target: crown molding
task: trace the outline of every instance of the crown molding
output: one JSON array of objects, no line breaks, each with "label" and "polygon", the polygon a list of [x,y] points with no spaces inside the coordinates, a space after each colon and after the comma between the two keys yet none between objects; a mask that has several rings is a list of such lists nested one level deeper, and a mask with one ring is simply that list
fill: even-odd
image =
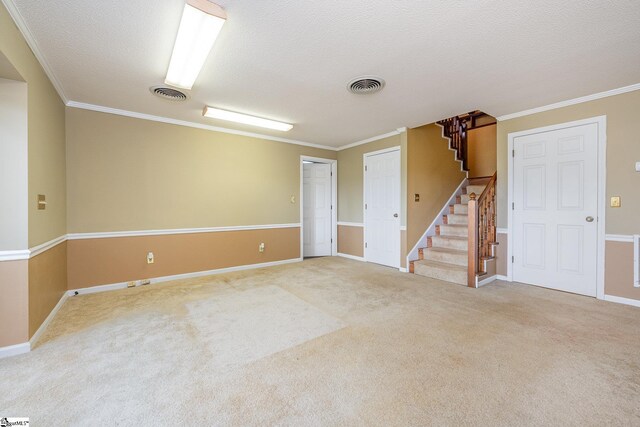
[{"label": "crown molding", "polygon": [[19,11],[13,0],[1,0],[26,42],[53,86],[64,103],[67,104],[68,100],[66,96],[62,85],[55,75],[52,69],[38,45],[35,38],[29,29],[23,17]]},{"label": "crown molding", "polygon": [[111,114],[151,121],[212,131],[249,137],[274,141],[297,145],[305,146],[333,151],[337,151],[337,147],[334,147],[278,137],[267,135],[214,126],[199,123],[181,120],[131,111],[92,104],[84,103],[73,101],[69,101],[65,104],[69,107]]},{"label": "crown molding", "polygon": [[509,114],[500,116],[495,119],[498,121],[504,121],[516,118],[530,115],[551,110],[565,107],[604,98],[639,90],[640,90],[640,83],[593,94],[559,102],[535,108]]},{"label": "crown molding", "polygon": [[336,151],[339,151],[351,148],[371,142],[393,136],[398,135],[403,132],[407,128],[399,128],[395,130],[384,134],[383,134],[352,143],[338,147]]}]

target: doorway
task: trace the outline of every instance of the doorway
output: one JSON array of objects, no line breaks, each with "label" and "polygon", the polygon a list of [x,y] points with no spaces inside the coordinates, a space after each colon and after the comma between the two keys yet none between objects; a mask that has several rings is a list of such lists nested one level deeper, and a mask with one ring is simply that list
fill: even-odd
[{"label": "doorway", "polygon": [[337,160],[301,156],[301,193],[300,197],[301,235],[301,256],[305,258],[309,257],[334,256],[337,252]]},{"label": "doorway", "polygon": [[400,170],[400,150],[398,146],[388,149],[364,154],[364,231],[365,241],[364,253],[366,261],[380,264],[396,268],[400,268],[400,195],[401,189]]},{"label": "doorway", "polygon": [[604,171],[605,119],[602,117],[531,130],[508,135],[511,154],[510,164],[510,237],[509,250],[512,262],[510,276],[515,281],[583,295],[603,297],[604,219]]}]

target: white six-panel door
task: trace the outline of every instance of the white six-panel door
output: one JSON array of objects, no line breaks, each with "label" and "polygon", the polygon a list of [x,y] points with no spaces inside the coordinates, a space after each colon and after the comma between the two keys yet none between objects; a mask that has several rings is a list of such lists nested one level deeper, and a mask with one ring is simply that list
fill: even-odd
[{"label": "white six-panel door", "polygon": [[396,150],[388,152],[365,156],[365,196],[364,200],[365,206],[365,257],[366,261],[398,268],[400,263],[400,150]]},{"label": "white six-panel door", "polygon": [[513,280],[579,294],[596,296],[597,281],[596,268],[597,264],[598,212],[598,128],[596,123],[516,137],[513,141],[514,154],[513,165],[513,241]]},{"label": "white six-panel door", "polygon": [[332,251],[332,189],[331,164],[315,163],[303,163],[303,253],[303,257],[322,256],[332,256]]}]

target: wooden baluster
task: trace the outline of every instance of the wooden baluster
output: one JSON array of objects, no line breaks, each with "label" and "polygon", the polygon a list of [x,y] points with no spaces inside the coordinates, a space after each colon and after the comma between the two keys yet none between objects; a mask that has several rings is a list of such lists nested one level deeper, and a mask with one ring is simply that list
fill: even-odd
[{"label": "wooden baluster", "polygon": [[478,206],[475,193],[469,194],[468,213],[468,287],[477,287],[476,278],[478,254],[478,228],[479,224],[478,219]]}]

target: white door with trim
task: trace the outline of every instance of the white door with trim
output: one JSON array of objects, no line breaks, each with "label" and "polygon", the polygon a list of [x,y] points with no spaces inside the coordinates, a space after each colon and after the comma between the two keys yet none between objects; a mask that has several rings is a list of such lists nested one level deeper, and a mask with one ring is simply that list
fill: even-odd
[{"label": "white door with trim", "polygon": [[513,141],[514,154],[513,175],[513,280],[521,282],[589,296],[596,296],[597,283],[598,191],[598,125],[594,123],[516,137]]},{"label": "white door with trim", "polygon": [[398,268],[400,263],[400,150],[395,150],[389,152],[367,156],[365,156],[365,248],[364,252],[366,261]]},{"label": "white door with trim", "polygon": [[332,189],[331,164],[319,163],[303,163],[303,257],[332,256]]}]

